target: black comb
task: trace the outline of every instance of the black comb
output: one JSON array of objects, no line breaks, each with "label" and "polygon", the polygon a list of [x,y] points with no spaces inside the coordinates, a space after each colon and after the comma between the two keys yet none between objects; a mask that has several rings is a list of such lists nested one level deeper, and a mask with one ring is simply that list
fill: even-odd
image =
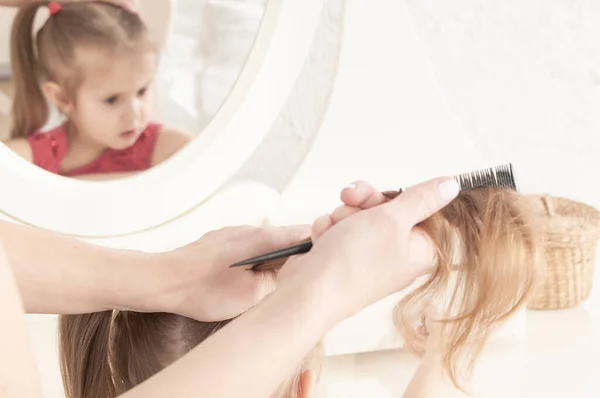
[{"label": "black comb", "polygon": [[[454,177],[459,184],[461,191],[487,187],[488,188],[509,189],[517,191],[518,189],[512,164],[508,163],[503,165],[462,174],[458,175]],[[312,247],[312,241],[308,240],[293,246],[281,249],[262,255],[232,264],[230,267],[234,267],[255,264],[255,267],[265,262],[295,255],[306,253],[310,251]],[[399,193],[404,192],[411,187],[406,187],[398,190]]]}]

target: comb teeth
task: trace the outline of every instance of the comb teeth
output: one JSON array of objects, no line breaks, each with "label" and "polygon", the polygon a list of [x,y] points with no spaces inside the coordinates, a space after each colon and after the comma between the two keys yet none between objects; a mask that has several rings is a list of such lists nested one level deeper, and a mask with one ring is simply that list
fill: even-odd
[{"label": "comb teeth", "polygon": [[[458,175],[454,177],[459,183],[461,191],[484,187],[493,188],[518,190],[512,164],[508,163],[503,165],[462,174]],[[400,190],[402,192],[409,188],[409,187]]]},{"label": "comb teeth", "polygon": [[455,177],[455,179],[460,183],[461,190],[465,190],[483,187],[517,190],[512,164],[507,164],[463,174]]}]

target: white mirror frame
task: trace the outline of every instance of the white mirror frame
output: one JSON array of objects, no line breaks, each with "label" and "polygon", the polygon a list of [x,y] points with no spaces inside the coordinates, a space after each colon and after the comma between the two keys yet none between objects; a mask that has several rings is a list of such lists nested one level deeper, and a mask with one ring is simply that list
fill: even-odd
[{"label": "white mirror frame", "polygon": [[269,0],[253,48],[245,65],[229,96],[210,124],[187,146],[171,158],[148,171],[135,176],[111,181],[96,182],[71,179],[52,174],[22,160],[4,145],[0,145],[0,210],[7,219],[79,237],[111,237],[132,234],[158,226],[186,213],[205,200],[227,182],[252,154],[269,130],[290,93],[301,70],[320,19],[324,0]]}]

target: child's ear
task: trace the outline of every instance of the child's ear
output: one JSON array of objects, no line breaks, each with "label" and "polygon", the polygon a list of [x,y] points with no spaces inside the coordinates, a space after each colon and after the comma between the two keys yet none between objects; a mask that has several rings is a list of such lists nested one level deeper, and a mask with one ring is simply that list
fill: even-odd
[{"label": "child's ear", "polygon": [[42,89],[48,101],[50,101],[62,114],[68,115],[71,111],[73,107],[72,103],[69,99],[66,93],[57,83],[53,82],[46,82],[42,85]]},{"label": "child's ear", "polygon": [[314,370],[304,370],[300,376],[299,381],[299,385],[298,398],[312,398],[314,395],[315,387],[316,389],[317,375]]}]

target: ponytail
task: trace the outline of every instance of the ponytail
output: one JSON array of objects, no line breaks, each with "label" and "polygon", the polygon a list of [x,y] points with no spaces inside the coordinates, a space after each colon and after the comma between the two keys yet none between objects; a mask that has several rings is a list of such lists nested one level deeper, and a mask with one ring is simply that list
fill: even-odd
[{"label": "ponytail", "polygon": [[113,315],[112,311],[78,315],[65,315],[59,317],[59,356],[60,366],[66,398],[113,398],[117,396],[110,366],[110,351],[111,327]]},{"label": "ponytail", "polygon": [[20,7],[13,24],[11,35],[11,61],[13,76],[15,84],[15,92],[12,110],[13,125],[11,131],[11,138],[25,137],[42,128],[48,119],[49,113],[49,108],[44,95],[40,87],[39,76],[39,66],[37,61],[33,33],[33,27],[38,9],[48,3],[38,1]]}]

